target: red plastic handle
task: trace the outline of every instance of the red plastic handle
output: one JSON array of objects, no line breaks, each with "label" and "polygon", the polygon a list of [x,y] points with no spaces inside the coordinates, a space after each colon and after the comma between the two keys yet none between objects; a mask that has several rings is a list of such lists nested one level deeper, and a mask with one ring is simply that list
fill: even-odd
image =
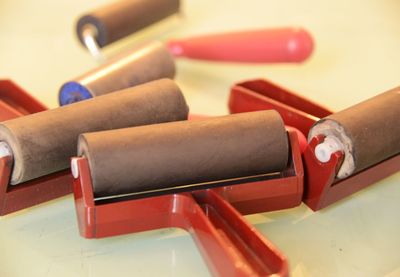
[{"label": "red plastic handle", "polygon": [[174,56],[194,59],[218,61],[260,63],[278,63],[287,62],[296,63],[301,62],[308,58],[313,50],[313,40],[310,34],[306,30],[299,28],[278,28],[274,29],[268,29],[226,33],[207,35],[178,40],[173,40],[168,43],[168,47]]}]

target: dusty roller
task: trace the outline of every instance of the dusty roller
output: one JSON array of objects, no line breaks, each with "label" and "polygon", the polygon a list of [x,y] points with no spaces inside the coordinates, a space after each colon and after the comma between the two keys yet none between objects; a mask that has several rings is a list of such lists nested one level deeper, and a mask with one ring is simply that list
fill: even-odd
[{"label": "dusty roller", "polygon": [[283,122],[279,114],[275,111],[264,111],[231,115],[192,121],[173,122],[108,131],[87,133],[80,135],[78,143],[78,156],[83,156],[88,160],[95,198],[100,198],[140,192],[164,190],[169,188],[189,186],[194,187],[203,185],[210,182],[242,177],[254,176],[281,171],[287,166],[289,153],[288,138]]},{"label": "dusty roller", "polygon": [[172,80],[162,79],[131,88],[78,103],[14,119],[0,123],[0,154],[13,156],[13,168],[10,183],[14,185],[68,168],[70,157],[75,155],[78,136],[83,133],[88,132],[122,128],[135,126],[187,119],[188,109],[184,98],[179,88]]},{"label": "dusty roller", "polygon": [[86,46],[91,51],[97,51],[96,49],[101,48],[140,30],[163,19],[179,12],[180,4],[180,0],[124,0],[122,1],[116,1],[110,4],[94,10],[80,17],[76,26],[76,30],[78,37],[82,44]]},{"label": "dusty roller", "polygon": [[112,59],[79,77],[66,83],[60,88],[59,95],[59,102],[61,106],[69,104],[123,89],[159,79],[164,78],[173,78],[175,74],[175,63],[173,58],[168,49],[161,42],[155,42],[142,45],[118,55]]},{"label": "dusty roller", "polygon": [[321,162],[325,162],[329,161],[331,154],[337,151],[342,151],[344,154],[344,159],[336,177],[342,179],[365,169],[384,160],[400,153],[400,87],[399,87],[383,93],[365,101],[337,113],[333,114],[318,121],[311,129],[309,133],[309,140],[318,135],[323,135],[326,139],[315,148],[315,156]]}]

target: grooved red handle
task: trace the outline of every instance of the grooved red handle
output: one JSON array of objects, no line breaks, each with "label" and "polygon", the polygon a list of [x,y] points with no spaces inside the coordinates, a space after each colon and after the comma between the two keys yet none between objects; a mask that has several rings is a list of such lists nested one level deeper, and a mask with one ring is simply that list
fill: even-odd
[{"label": "grooved red handle", "polygon": [[194,59],[218,61],[260,63],[282,63],[286,62],[295,63],[301,62],[308,58],[313,50],[313,41],[311,36],[306,30],[299,28],[278,28],[274,29],[269,29],[224,33],[207,35],[178,40],[173,40],[168,43],[169,49],[174,56]]}]

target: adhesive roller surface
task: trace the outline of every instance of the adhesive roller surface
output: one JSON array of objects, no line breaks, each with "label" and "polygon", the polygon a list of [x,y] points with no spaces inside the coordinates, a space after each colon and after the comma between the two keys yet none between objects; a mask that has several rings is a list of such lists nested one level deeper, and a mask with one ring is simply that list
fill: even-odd
[{"label": "adhesive roller surface", "polygon": [[178,0],[127,0],[123,1],[119,1],[100,8],[79,18],[77,25],[77,34],[81,42],[83,41],[82,37],[83,29],[87,26],[95,27],[97,34],[96,39],[100,47],[103,47],[154,23],[163,19],[179,11],[180,1]]},{"label": "adhesive roller surface", "polygon": [[144,45],[128,51],[118,56],[101,66],[96,68],[80,77],[63,85],[60,90],[59,95],[59,101],[61,106],[69,104],[105,94],[162,78],[173,78],[175,74],[175,64],[173,58],[167,48],[161,42],[156,42]]},{"label": "adhesive roller surface", "polygon": [[400,152],[400,87],[398,87],[337,113],[331,115],[317,122],[310,131],[309,136],[309,140],[318,135],[330,136],[336,138],[344,147],[345,156],[341,167],[337,175],[338,178],[344,178],[382,161]]},{"label": "adhesive roller surface", "polygon": [[113,196],[127,193],[140,192],[163,188],[262,174],[281,171],[286,167],[288,160],[288,138],[280,115],[276,111],[264,111],[238,114],[195,121],[182,121],[109,131],[82,134],[79,138],[78,147],[78,155],[87,157],[89,164],[95,197]]},{"label": "adhesive roller surface", "polygon": [[70,161],[70,157],[75,155],[77,142],[79,134],[87,132],[129,127],[133,126],[187,119],[188,109],[183,95],[173,81],[167,79],[163,79],[86,101],[18,118],[0,123],[0,141],[6,142],[11,149],[14,159],[14,164],[11,179],[11,184],[16,184],[68,168]]}]

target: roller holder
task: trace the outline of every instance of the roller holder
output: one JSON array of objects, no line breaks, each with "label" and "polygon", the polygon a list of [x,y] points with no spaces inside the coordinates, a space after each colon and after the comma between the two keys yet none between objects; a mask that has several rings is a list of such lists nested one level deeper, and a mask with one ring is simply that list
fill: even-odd
[{"label": "roller holder", "polygon": [[312,125],[318,120],[323,117],[330,115],[332,112],[328,109],[320,105],[298,95],[269,81],[261,79],[257,79],[239,83],[233,86],[231,89],[228,106],[231,113],[237,113],[273,109],[278,110],[286,125],[293,126],[299,130],[307,137],[308,132]]},{"label": "roller holder", "polygon": [[30,95],[25,91],[10,80],[0,80],[0,121],[3,121],[15,118],[21,116],[43,111],[48,109],[45,106]]},{"label": "roller holder", "polygon": [[311,141],[305,153],[303,154],[306,176],[305,180],[306,184],[305,192],[303,200],[312,210],[317,211],[350,195],[360,190],[377,182],[382,179],[400,171],[400,154],[396,155],[364,170],[343,180],[334,179],[343,160],[343,152],[335,152],[327,163],[322,163],[314,156],[315,147],[324,141],[324,136],[315,136]]},{"label": "roller holder", "polygon": [[[335,177],[338,169],[342,161],[342,153],[338,152],[333,154],[327,163],[322,163],[317,160],[314,154],[314,150],[317,145],[323,141],[323,136],[313,137],[303,154],[303,161],[305,169],[304,188],[303,202],[309,206],[312,210],[316,211],[328,206],[388,176],[400,171],[400,155],[396,155],[363,171],[342,180],[336,180]],[[321,118],[329,115],[333,113],[326,108],[268,81],[259,79],[240,83],[232,87],[229,102],[229,108],[231,113],[247,112],[270,109],[274,109],[278,111],[286,124],[294,127],[298,129],[307,137],[309,130],[314,123]]]},{"label": "roller holder", "polygon": [[[9,181],[12,169],[12,157],[5,157],[0,159],[0,216],[4,215],[37,205],[44,202],[63,196],[72,192],[72,178],[67,170],[46,176],[17,185],[9,185]],[[9,80],[0,80],[0,120],[3,121],[30,114],[46,110],[47,108],[33,97]]]},{"label": "roller holder", "polygon": [[89,166],[86,158],[76,158],[79,175],[74,181],[74,195],[79,228],[81,235],[87,238],[100,238],[130,233],[170,227],[182,228],[190,233],[201,252],[212,274],[219,276],[277,276],[288,276],[288,261],[276,248],[242,217],[241,215],[294,207],[300,204],[303,193],[303,170],[297,136],[294,132],[289,132],[291,147],[291,158],[288,167],[275,178],[266,180],[227,186],[222,182],[219,187],[188,192],[167,194],[138,199],[101,202],[94,199]]}]

